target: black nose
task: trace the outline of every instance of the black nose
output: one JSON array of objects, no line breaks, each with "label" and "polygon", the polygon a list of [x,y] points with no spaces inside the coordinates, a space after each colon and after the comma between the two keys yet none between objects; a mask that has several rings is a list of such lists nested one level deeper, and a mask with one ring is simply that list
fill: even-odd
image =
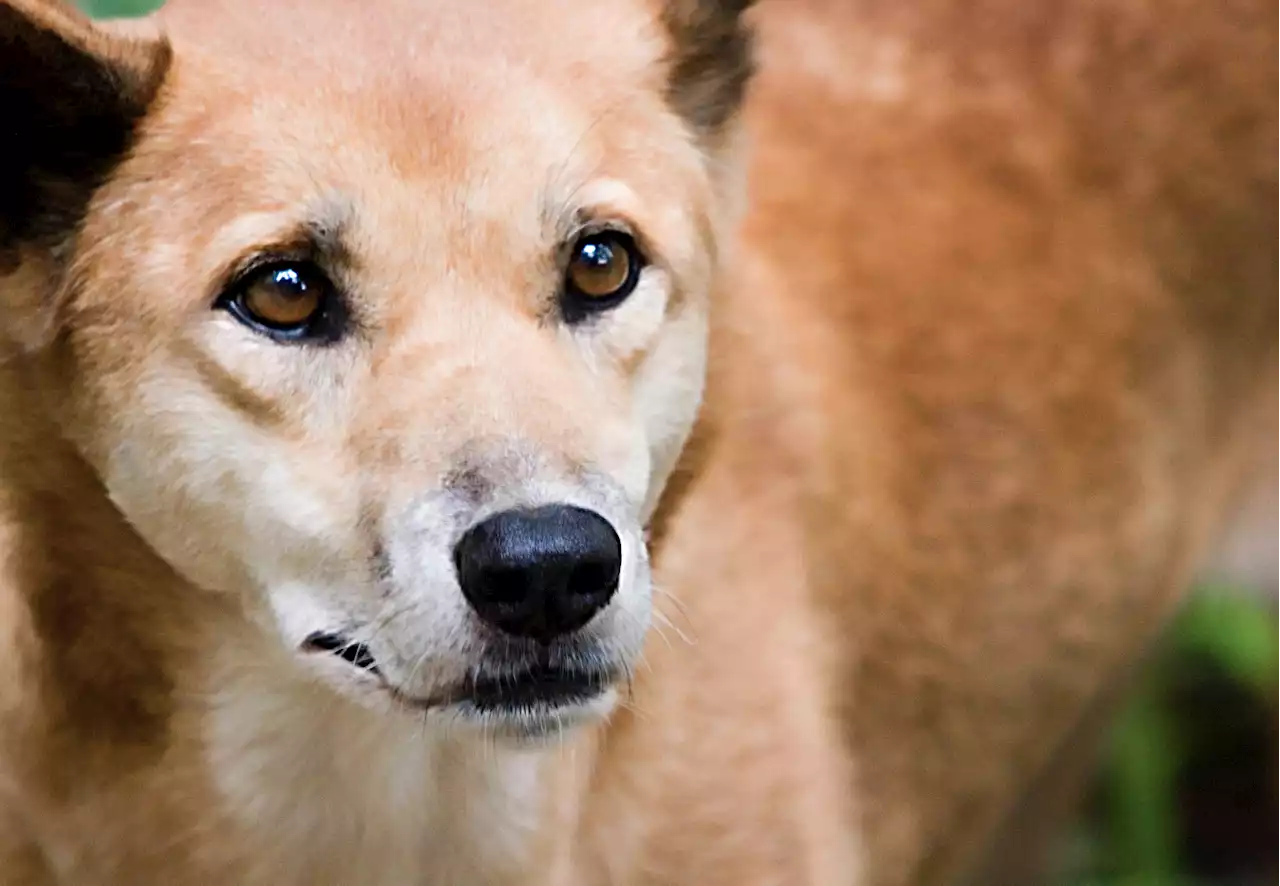
[{"label": "black nose", "polygon": [[455,562],[463,594],[480,618],[508,634],[537,639],[544,642],[582,627],[609,602],[616,590],[621,566],[621,543],[610,523],[594,512],[572,506],[552,505],[535,508],[503,511],[470,528],[455,548]]}]

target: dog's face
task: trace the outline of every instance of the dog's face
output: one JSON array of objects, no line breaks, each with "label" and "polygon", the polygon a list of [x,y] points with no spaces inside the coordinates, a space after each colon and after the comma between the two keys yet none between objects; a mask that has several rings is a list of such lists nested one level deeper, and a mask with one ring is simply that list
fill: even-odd
[{"label": "dog's face", "polygon": [[[111,70],[127,131],[71,225],[39,221],[24,236],[20,209],[36,219],[63,193],[92,187],[74,163],[58,169],[56,143],[31,150],[29,180],[54,179],[21,208],[8,207],[8,249],[18,255],[24,319],[10,309],[11,328],[40,328],[65,395],[62,422],[123,514],[162,558],[203,591],[236,593],[295,664],[346,693],[443,722],[478,722],[521,735],[605,712],[641,648],[651,609],[644,527],[695,417],[702,386],[708,297],[728,216],[727,137],[746,68],[739,3],[673,3],[541,4],[386,3],[375,10],[337,11],[337,4],[189,2],[161,14],[168,41],[107,37],[42,5],[1,6],[0,34],[37,29],[22,45],[33,63]],[[0,90],[45,90],[33,100],[74,105],[57,76],[25,88],[6,70]],[[33,297],[29,281],[45,270],[58,284]],[[118,124],[96,118],[80,133]]]}]

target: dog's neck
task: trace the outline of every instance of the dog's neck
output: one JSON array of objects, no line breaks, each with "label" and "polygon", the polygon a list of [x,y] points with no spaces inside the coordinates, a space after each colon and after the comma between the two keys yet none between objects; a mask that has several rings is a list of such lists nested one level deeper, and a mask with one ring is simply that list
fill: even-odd
[{"label": "dog's neck", "polygon": [[[301,677],[281,647],[246,615],[244,601],[191,587],[146,545],[111,502],[94,472],[60,433],[49,411],[45,375],[22,358],[0,362],[0,366],[0,632],[15,658],[0,691],[0,710],[26,705],[44,713],[18,742],[31,748],[23,790],[40,792],[40,803],[66,803],[145,769],[163,755],[173,763],[153,792],[159,803],[191,816],[191,828],[225,830],[229,857],[217,860],[220,868],[243,870],[242,881],[282,881],[394,883],[553,882],[576,817],[574,802],[589,753],[590,735],[560,746],[520,749],[495,745],[479,736],[441,733],[406,715],[370,712]],[[69,758],[84,761],[73,773],[54,765]]]}]

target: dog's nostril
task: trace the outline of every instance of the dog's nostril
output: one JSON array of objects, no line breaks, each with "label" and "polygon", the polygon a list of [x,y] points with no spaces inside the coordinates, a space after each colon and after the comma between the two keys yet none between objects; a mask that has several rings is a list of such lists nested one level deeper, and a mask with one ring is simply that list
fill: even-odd
[{"label": "dog's nostril", "polygon": [[573,568],[567,581],[566,591],[569,597],[594,600],[602,595],[610,596],[616,588],[618,572],[616,564],[597,561],[584,561]]},{"label": "dog's nostril", "polygon": [[340,635],[321,632],[316,632],[307,637],[303,644],[305,650],[315,652],[324,652],[334,654],[356,667],[375,674],[379,673],[375,659],[366,644],[351,641]]}]

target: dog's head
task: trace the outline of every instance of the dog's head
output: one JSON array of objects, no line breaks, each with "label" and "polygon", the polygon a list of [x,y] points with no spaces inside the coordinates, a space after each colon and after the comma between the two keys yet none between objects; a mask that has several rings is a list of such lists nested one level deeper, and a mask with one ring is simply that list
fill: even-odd
[{"label": "dog's head", "polygon": [[734,208],[733,128],[750,63],[742,0],[613,0],[607,3],[393,1],[359,9],[335,2],[179,0],[161,12],[156,31],[108,29],[41,0],[0,1],[0,96],[12,140],[0,176],[0,299],[3,342],[57,378],[59,421],[138,534],[203,592],[236,592],[296,664],[343,691],[522,732],[603,712],[640,649],[651,607],[644,527],[694,420],[703,381],[707,301]]}]

